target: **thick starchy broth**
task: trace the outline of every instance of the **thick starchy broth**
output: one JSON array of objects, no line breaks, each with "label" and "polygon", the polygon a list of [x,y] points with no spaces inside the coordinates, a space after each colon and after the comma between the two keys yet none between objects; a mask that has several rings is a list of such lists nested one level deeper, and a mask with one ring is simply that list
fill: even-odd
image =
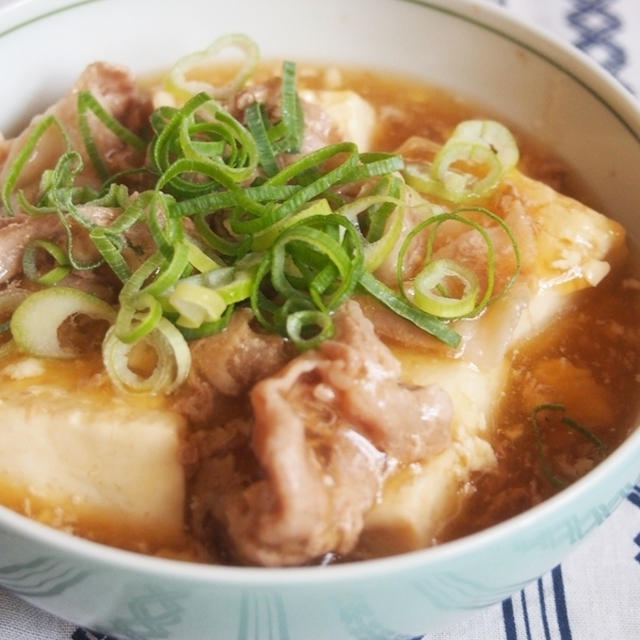
[{"label": "thick starchy broth", "polygon": [[[637,265],[627,264],[595,290],[586,292],[546,331],[518,349],[513,358],[512,373],[499,408],[492,440],[498,459],[497,469],[473,478],[475,493],[465,502],[463,510],[444,530],[443,539],[453,538],[485,528],[534,506],[559,489],[542,473],[535,435],[530,420],[530,407],[538,401],[530,397],[536,393],[545,401],[562,402],[573,415],[592,427],[609,452],[613,451],[634,427],[638,411],[638,390],[640,362],[640,331],[637,325],[639,307]],[[567,484],[578,478],[602,460],[602,453],[593,444],[555,420],[551,420],[544,434],[546,454]]]},{"label": "thick starchy broth", "polygon": [[[445,321],[462,335],[461,348],[449,347],[393,313],[361,288],[335,311],[336,337],[300,353],[286,340],[260,327],[245,301],[239,303],[227,327],[213,337],[190,337],[191,370],[170,393],[130,393],[114,386],[96,349],[64,361],[10,348],[0,359],[0,443],[10,452],[0,460],[0,502],[44,522],[113,546],[207,562],[290,564],[358,560],[442,542],[495,524],[540,502],[583,475],[619,445],[635,426],[640,396],[640,269],[619,225],[555,192],[586,200],[577,177],[550,152],[519,136],[520,161],[489,192],[468,202],[510,220],[520,245],[522,268],[520,279],[508,280],[516,267],[510,235],[484,220],[494,237],[497,285],[506,289],[474,318]],[[460,122],[489,117],[474,105],[411,79],[365,70],[298,65],[298,86],[313,135],[330,145],[349,132],[372,151],[403,152],[407,163],[444,146]],[[55,433],[55,411],[80,430],[68,440],[105,459],[78,463],[85,479],[67,468],[56,481],[24,464],[11,472],[11,446],[26,460],[25,445],[9,434],[12,420],[33,420],[33,451],[46,452]],[[465,251],[475,251],[479,234],[462,242],[463,235],[451,220],[442,225],[448,239],[434,253],[464,262]],[[268,101],[279,63],[262,65],[251,81],[267,95],[263,118],[282,116]],[[118,280],[96,271],[99,286],[87,288],[117,309]],[[147,251],[147,231],[132,235],[118,248],[131,264]],[[366,405],[378,403],[399,415],[388,433]],[[229,110],[244,117],[259,90],[247,100],[241,89],[229,99]],[[159,360],[145,352],[127,360],[130,370],[153,371]],[[0,287],[42,290],[20,271]],[[151,78],[141,84],[160,104],[174,99]],[[440,193],[423,195],[438,214],[455,209]],[[537,231],[558,214],[567,214],[567,238],[555,229]],[[424,422],[424,437],[410,427],[405,435],[402,419],[413,414]],[[0,177],[13,156],[9,140],[0,149]],[[234,73],[227,69],[203,76],[215,86]],[[119,206],[103,200],[90,211],[108,216]],[[129,189],[143,191],[149,178],[143,174],[128,181]],[[563,406],[538,413],[539,438],[531,414],[543,403]],[[352,201],[355,187],[334,190],[335,200]],[[141,118],[131,109],[117,117],[131,127]],[[63,239],[59,231],[43,229],[28,237]],[[58,475],[54,452],[42,467]],[[375,272],[384,281],[385,257]],[[358,477],[363,490],[346,490]],[[125,428],[130,414],[139,432]],[[474,164],[473,150],[459,165]],[[184,223],[191,238],[199,233],[189,223]],[[109,411],[124,423],[110,425]],[[339,165],[340,156],[331,156],[328,167]],[[345,386],[350,375],[358,394]],[[100,321],[114,322],[108,309]],[[85,423],[93,434],[79,436]],[[9,222],[0,233],[16,232]],[[279,451],[290,451],[285,465]],[[473,210],[476,222],[486,214]],[[572,238],[583,247],[578,256]],[[406,141],[421,139],[417,148]]]}]

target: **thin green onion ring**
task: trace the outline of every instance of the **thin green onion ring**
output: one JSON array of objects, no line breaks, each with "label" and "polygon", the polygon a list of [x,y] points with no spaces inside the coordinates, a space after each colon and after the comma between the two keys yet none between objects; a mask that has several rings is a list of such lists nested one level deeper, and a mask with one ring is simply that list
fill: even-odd
[{"label": "thin green onion ring", "polygon": [[14,349],[16,345],[10,332],[10,325],[11,317],[15,310],[23,302],[27,299],[32,292],[26,289],[20,288],[10,288],[0,292],[0,318],[8,318],[0,323],[0,336],[8,332],[9,339],[0,345],[0,357],[4,356]]},{"label": "thin green onion ring", "polygon": [[[23,273],[30,280],[39,284],[49,286],[55,284],[65,278],[71,270],[71,266],[68,259],[66,252],[53,242],[45,239],[36,239],[28,243],[25,247],[23,254]],[[45,251],[55,262],[56,266],[49,271],[43,274],[39,272],[37,264],[37,250]]]},{"label": "thin green onion ring", "polygon": [[[286,322],[286,333],[299,350],[305,350],[317,347],[320,343],[334,335],[335,327],[330,315],[317,310],[310,310],[306,309],[293,312],[287,315]],[[304,334],[311,326],[314,330],[313,334],[307,338]]]},{"label": "thin green onion ring", "polygon": [[[99,320],[104,320],[111,324],[115,321],[116,312],[109,304],[95,296],[73,288],[59,286],[40,290],[31,294],[13,312],[10,323],[11,333],[18,347],[23,351],[35,356],[59,358],[72,358],[78,355],[76,350],[63,346],[58,339],[58,329],[71,315],[80,314]],[[41,321],[46,318],[46,322]]]},{"label": "thin green onion ring", "polygon": [[[166,89],[180,98],[184,98],[202,91],[207,91],[214,99],[225,99],[244,85],[256,67],[259,55],[259,50],[255,42],[243,34],[236,33],[223,36],[213,41],[206,49],[189,54],[176,62],[167,76],[165,83]],[[220,86],[214,86],[209,83],[193,80],[187,80],[186,75],[190,70],[205,64],[212,64],[223,50],[234,46],[246,55],[237,73],[227,84]]]},{"label": "thin green onion ring", "polygon": [[[440,258],[429,262],[415,277],[413,286],[414,290],[413,303],[424,311],[438,317],[445,318],[454,318],[466,316],[474,312],[479,291],[479,282],[475,272],[452,260]],[[463,290],[460,295],[450,296],[442,283],[446,278],[453,278],[463,284]]]},{"label": "thin green onion ring", "polygon": [[78,92],[77,102],[78,122],[80,132],[88,155],[101,179],[106,180],[110,174],[98,150],[88,119],[88,113],[92,112],[100,122],[121,140],[138,151],[143,152],[146,147],[145,141],[123,125],[108,112],[89,91],[83,90]]},{"label": "thin green onion ring", "polygon": [[138,393],[158,393],[169,394],[185,381],[191,366],[191,354],[188,344],[179,330],[165,318],[161,318],[154,330],[143,338],[156,354],[156,363],[150,375],[144,377],[131,370],[128,363],[129,354],[136,344],[122,342],[117,336],[113,326],[107,333],[103,342],[103,361],[110,378],[117,387],[127,392]]},{"label": "thin green onion ring", "polygon": [[68,134],[63,126],[57,118],[53,115],[49,115],[44,117],[35,124],[32,131],[29,134],[22,147],[6,171],[6,176],[0,192],[0,200],[9,216],[13,216],[15,213],[10,197],[17,183],[21,173],[35,149],[38,143],[45,133],[51,127],[56,127],[60,132],[66,144],[67,150],[71,149],[72,145]]},{"label": "thin green onion ring", "polygon": [[[564,413],[566,410],[565,405],[558,403],[542,403],[533,408],[530,418],[534,431],[536,443],[536,447],[542,471],[549,482],[558,488],[562,488],[567,487],[568,483],[556,476],[551,469],[543,449],[542,434],[541,428],[538,419],[538,414],[542,411],[560,411]],[[591,430],[585,427],[567,415],[563,415],[561,419],[562,423],[579,433],[593,444],[604,459],[607,451],[606,446]]]},{"label": "thin green onion ring", "polygon": [[[520,272],[521,266],[520,251],[516,240],[509,226],[498,216],[484,207],[466,206],[452,211],[434,215],[428,218],[417,225],[407,234],[399,250],[396,269],[396,275],[399,291],[406,297],[404,290],[404,258],[410,244],[416,235],[428,227],[433,225],[434,228],[428,239],[425,260],[425,265],[430,259],[435,235],[439,226],[446,221],[453,220],[467,225],[476,230],[481,235],[487,246],[488,257],[487,266],[487,285],[484,293],[470,313],[458,317],[471,317],[476,316],[488,305],[504,295],[514,284]],[[502,290],[494,295],[495,265],[493,243],[486,229],[472,220],[463,216],[463,212],[477,212],[486,216],[501,227],[506,234],[512,247],[515,261],[515,268]]]}]

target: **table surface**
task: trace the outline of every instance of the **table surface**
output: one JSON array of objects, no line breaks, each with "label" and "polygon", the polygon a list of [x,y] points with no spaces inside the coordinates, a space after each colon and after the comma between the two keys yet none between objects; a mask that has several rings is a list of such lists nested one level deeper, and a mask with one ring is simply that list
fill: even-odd
[{"label": "table surface", "polygon": [[[610,518],[581,544],[562,564],[520,592],[498,604],[478,612],[474,616],[447,630],[425,636],[426,640],[640,640],[640,486],[636,486],[629,496]],[[635,95],[640,95],[640,0],[482,0],[498,6],[540,26],[571,43],[592,57]],[[30,606],[9,592],[0,588],[0,640],[108,640],[108,638],[54,617]],[[13,0],[0,0],[1,7]]]}]

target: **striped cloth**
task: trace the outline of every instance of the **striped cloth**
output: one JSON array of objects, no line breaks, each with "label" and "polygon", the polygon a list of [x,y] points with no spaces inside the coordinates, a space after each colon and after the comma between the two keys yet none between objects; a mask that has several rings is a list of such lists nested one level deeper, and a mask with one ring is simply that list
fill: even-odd
[{"label": "striped cloth", "polygon": [[[520,592],[445,631],[424,636],[425,640],[640,640],[640,485],[636,488],[610,518],[569,556],[565,562]],[[504,8],[568,41],[592,57],[632,92],[640,96],[640,0],[483,0]],[[78,627],[35,609],[7,591],[0,589],[0,640],[111,640],[105,636]]]}]

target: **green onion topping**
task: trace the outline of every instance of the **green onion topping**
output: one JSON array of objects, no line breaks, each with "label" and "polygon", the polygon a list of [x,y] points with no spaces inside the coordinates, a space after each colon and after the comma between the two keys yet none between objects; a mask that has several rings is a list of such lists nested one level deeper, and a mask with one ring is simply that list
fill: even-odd
[{"label": "green onion topping", "polygon": [[[131,392],[172,392],[185,378],[191,362],[187,341],[223,330],[237,305],[250,306],[257,320],[269,330],[285,336],[303,351],[334,335],[333,311],[356,291],[368,293],[391,310],[455,349],[461,337],[449,324],[451,319],[474,316],[512,285],[521,266],[515,237],[501,218],[481,207],[457,205],[487,195],[519,157],[509,130],[488,120],[461,123],[430,164],[406,166],[400,154],[361,152],[353,142],[338,142],[303,154],[304,115],[298,94],[295,63],[283,63],[278,108],[252,101],[237,118],[223,104],[245,85],[257,62],[257,46],[244,36],[230,35],[179,61],[167,75],[165,86],[174,99],[151,113],[148,134],[139,135],[118,122],[89,91],[80,91],[76,99],[83,149],[76,149],[60,121],[50,114],[36,123],[8,168],[0,192],[0,201],[7,215],[14,215],[18,206],[27,215],[56,215],[67,235],[64,247],[42,238],[31,242],[24,253],[23,268],[26,277],[44,289],[20,298],[9,325],[18,348],[41,356],[68,357],[75,353],[59,343],[55,330],[71,314],[84,314],[108,321],[111,326],[102,345],[105,366],[116,386]],[[481,292],[478,275],[460,263],[432,256],[435,235],[444,222],[454,220],[467,225],[481,236],[487,247],[486,288]],[[59,285],[71,271],[99,268],[109,268],[122,284],[117,309],[88,294]],[[29,199],[21,188],[21,176],[44,136],[61,135],[64,151],[54,166],[44,172],[36,198]],[[146,160],[137,168],[112,175],[95,139],[96,127],[103,127]],[[517,267],[502,292],[494,293],[496,262],[489,226],[501,226],[512,246]],[[244,60],[229,83],[217,87],[197,77],[201,69],[218,61],[227,49],[240,49]],[[427,236],[424,264],[405,292],[405,257],[413,240],[423,231]],[[396,289],[384,284],[374,273],[394,252],[398,253]],[[155,364],[144,374],[129,366],[143,344],[155,353]],[[97,258],[80,259],[75,248],[78,230],[84,231],[95,247]],[[407,207],[427,208],[426,218],[407,233],[405,226]],[[108,223],[99,224],[90,216],[91,207],[108,207],[113,213]],[[127,177],[138,173],[147,188],[136,192],[127,186]],[[87,170],[103,182],[100,186],[87,186]],[[427,197],[417,204],[410,185]],[[42,274],[43,258],[54,267]],[[52,323],[39,324],[43,316],[52,317]],[[145,237],[142,248],[132,237]]]},{"label": "green onion topping", "polygon": [[593,431],[582,425],[566,414],[566,410],[564,405],[559,403],[544,403],[534,407],[530,417],[534,430],[536,445],[542,471],[544,475],[550,483],[559,488],[565,488],[568,483],[554,474],[544,451],[542,432],[538,416],[539,413],[549,411],[563,413],[559,421],[567,427],[577,432],[593,444],[601,457],[604,458],[606,454],[606,447],[602,441],[597,437]]}]

